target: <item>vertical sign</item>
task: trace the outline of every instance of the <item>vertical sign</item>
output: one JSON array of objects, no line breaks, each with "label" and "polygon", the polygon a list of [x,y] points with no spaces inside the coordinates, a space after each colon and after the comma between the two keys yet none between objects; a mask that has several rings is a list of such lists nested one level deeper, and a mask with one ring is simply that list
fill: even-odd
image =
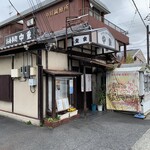
[{"label": "vertical sign", "polygon": [[73,80],[69,80],[69,93],[72,94],[73,94]]},{"label": "vertical sign", "polygon": [[[92,91],[91,85],[92,86],[91,78],[91,74],[87,74],[85,75],[86,81],[86,92],[88,92]],[[85,76],[81,75],[81,91],[84,92],[84,77]]]}]

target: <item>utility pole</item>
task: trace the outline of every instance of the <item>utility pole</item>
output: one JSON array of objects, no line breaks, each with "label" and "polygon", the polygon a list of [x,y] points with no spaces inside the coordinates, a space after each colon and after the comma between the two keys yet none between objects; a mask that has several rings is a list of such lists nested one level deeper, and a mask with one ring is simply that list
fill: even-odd
[{"label": "utility pole", "polygon": [[149,29],[149,25],[147,25],[147,63],[149,66],[149,33],[150,35]]},{"label": "utility pole", "polygon": [[132,0],[133,3],[141,19],[141,20],[146,28],[147,44],[147,63],[149,66],[149,56],[150,58],[149,53],[149,36],[150,32],[149,31],[149,25],[146,25],[137,7],[135,2],[133,1],[135,0]]}]

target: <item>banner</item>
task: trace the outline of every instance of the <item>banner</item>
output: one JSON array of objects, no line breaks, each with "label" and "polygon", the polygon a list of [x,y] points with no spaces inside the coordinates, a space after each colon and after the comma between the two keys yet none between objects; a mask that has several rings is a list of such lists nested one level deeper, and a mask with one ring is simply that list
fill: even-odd
[{"label": "banner", "polygon": [[107,73],[107,77],[106,82],[107,80],[106,87],[106,99],[107,109],[116,110],[130,111],[139,112],[141,108],[140,106],[139,91],[139,73],[134,71],[133,73],[133,71],[117,72],[113,71],[115,72]]}]

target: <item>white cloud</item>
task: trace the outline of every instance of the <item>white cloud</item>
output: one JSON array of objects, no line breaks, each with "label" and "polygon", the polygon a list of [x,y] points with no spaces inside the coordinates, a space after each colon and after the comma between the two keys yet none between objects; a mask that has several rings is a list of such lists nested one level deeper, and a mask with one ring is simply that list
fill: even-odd
[{"label": "white cloud", "polygon": [[[128,35],[129,37],[131,46],[127,46],[130,47],[134,47],[139,48],[145,52],[146,48],[146,41],[144,41],[146,38],[146,30],[137,12],[135,15],[135,8],[132,2],[132,0],[99,0],[101,1],[106,5],[111,12],[111,14],[106,15],[106,18],[112,22],[130,33]],[[9,0],[1,0],[0,11],[1,11],[0,16],[0,21],[2,21],[10,17],[10,14],[8,13],[12,12],[12,15],[16,15],[16,11],[11,7],[12,8],[9,8],[10,4],[8,1]],[[150,11],[149,6],[149,0],[135,0],[135,2],[143,18],[144,18],[148,15]],[[11,1],[19,12],[20,12],[30,7],[28,6],[31,6],[28,0],[11,0]],[[37,0],[34,0],[34,4],[36,4]],[[42,1],[44,0],[40,0]]]},{"label": "white cloud", "polygon": [[[132,0],[113,0],[115,1],[109,0],[101,0],[108,8],[111,12],[111,14],[105,16],[107,18],[115,24],[127,31],[129,32],[128,36],[130,41],[129,41],[131,45],[128,46],[128,48],[138,48],[142,50],[145,55],[147,50],[146,41],[146,28],[141,20],[138,13],[135,14],[135,10],[136,10],[133,4]],[[149,0],[134,0],[141,14],[143,19],[148,15],[150,11],[149,4]],[[145,23],[148,24],[148,22]]]}]

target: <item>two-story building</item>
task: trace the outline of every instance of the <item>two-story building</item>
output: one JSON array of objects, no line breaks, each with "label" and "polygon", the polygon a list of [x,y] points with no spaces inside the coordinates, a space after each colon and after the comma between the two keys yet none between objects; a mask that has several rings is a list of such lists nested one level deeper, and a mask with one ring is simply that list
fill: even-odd
[{"label": "two-story building", "polygon": [[124,46],[124,52],[126,55],[126,46],[129,42],[129,38],[126,36],[126,32],[117,26],[105,19],[106,14],[110,13],[107,7],[98,0],[46,0],[27,10],[0,23],[0,104],[0,114],[24,121],[30,121],[34,124],[39,124],[46,115],[52,115],[53,118],[58,114],[66,112],[68,108],[73,107],[86,112],[86,110],[91,108],[91,104],[96,102],[95,90],[98,85],[105,87],[106,77],[106,70],[111,69],[116,62],[115,54],[120,51],[120,47]]}]

